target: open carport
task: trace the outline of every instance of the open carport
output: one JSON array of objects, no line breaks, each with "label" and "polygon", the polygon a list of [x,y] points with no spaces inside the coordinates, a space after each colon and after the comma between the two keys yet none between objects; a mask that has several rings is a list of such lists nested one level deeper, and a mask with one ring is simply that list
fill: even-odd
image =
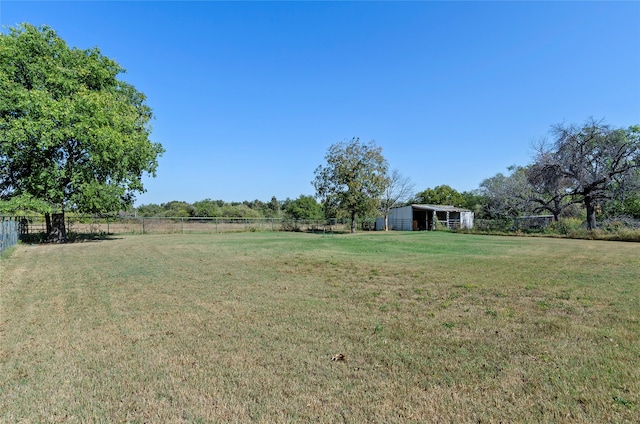
[{"label": "open carport", "polygon": [[[466,209],[445,205],[412,204],[407,206],[396,208],[392,208],[389,213],[388,222],[390,230],[413,231],[418,231],[433,230],[439,227],[444,227],[453,229],[460,228],[473,228],[473,223],[474,215],[472,211]],[[384,229],[384,218],[378,218],[376,228],[380,229]]]}]

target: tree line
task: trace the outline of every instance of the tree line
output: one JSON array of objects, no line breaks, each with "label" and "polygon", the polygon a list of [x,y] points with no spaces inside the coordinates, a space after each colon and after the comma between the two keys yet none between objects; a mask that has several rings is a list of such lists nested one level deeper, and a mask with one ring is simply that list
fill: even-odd
[{"label": "tree line", "polygon": [[204,200],[191,204],[175,201],[159,205],[144,205],[135,210],[142,216],[194,216],[264,218],[282,218],[312,220],[331,218],[344,218],[351,223],[351,230],[355,232],[358,221],[372,220],[381,216],[387,217],[391,208],[411,204],[449,205],[472,210],[477,218],[492,219],[510,219],[521,216],[548,214],[556,221],[562,218],[576,217],[585,218],[588,230],[597,228],[597,218],[628,217],[640,220],[640,127],[614,128],[602,121],[589,119],[582,125],[553,125],[550,131],[552,141],[543,140],[536,145],[532,163],[525,166],[510,166],[507,174],[499,173],[483,181],[476,190],[460,192],[446,184],[414,192],[414,184],[396,169],[391,171],[380,147],[373,141],[365,143],[356,138],[334,144],[328,150],[324,163],[317,168],[312,183],[316,190],[315,196],[302,194],[296,199],[277,200],[274,196],[268,203],[259,200],[227,203],[221,200]]},{"label": "tree line", "polygon": [[[223,200],[206,199],[192,203],[176,200],[159,204],[151,203],[129,208],[119,212],[123,215],[133,215],[142,217],[210,217],[249,218],[273,218],[303,220],[323,220],[336,217],[338,213],[327,208],[312,195],[301,195],[295,199],[287,198],[283,200],[279,200],[274,196],[268,201],[257,200],[237,202],[227,202]],[[447,185],[442,185],[432,188],[428,188],[403,199],[387,197],[387,203],[391,208],[411,204],[427,204],[452,205],[478,211],[479,217],[484,217],[483,206],[485,197],[475,191],[466,192],[459,192]],[[385,208],[381,198],[380,207],[376,209],[373,215],[369,214],[368,218],[374,218],[383,213]]]},{"label": "tree line", "polygon": [[161,204],[147,204],[125,211],[125,213],[143,217],[215,217],[238,218],[284,218],[300,220],[320,220],[325,218],[322,207],[312,195],[300,195],[297,199],[278,200],[274,195],[269,202],[258,200],[238,202],[226,202],[222,200],[206,199],[192,203],[181,201],[172,201]]},{"label": "tree line", "polygon": [[133,207],[136,193],[143,193],[142,175],[155,176],[159,158],[164,152],[163,146],[150,140],[152,112],[143,93],[117,77],[125,71],[118,63],[102,54],[98,48],[84,49],[70,48],[51,28],[22,24],[0,35],[0,213],[31,211],[45,214],[49,239],[57,242],[66,239],[64,213],[106,215],[124,211],[142,216],[280,218],[315,220],[330,218],[342,218],[351,222],[351,231],[356,231],[356,223],[382,216],[387,218],[391,208],[411,203],[451,205],[473,210],[478,218],[505,218],[546,212],[555,218],[583,216],[589,229],[596,229],[598,217],[624,215],[640,219],[640,126],[617,128],[591,118],[582,124],[552,125],[549,142],[545,139],[538,143],[530,165],[509,167],[507,174],[499,173],[483,181],[477,190],[461,193],[444,184],[415,193],[413,183],[398,170],[391,168],[375,141],[363,142],[356,138],[336,143],[329,148],[322,164],[317,167],[311,182],[316,192],[312,195],[301,195],[295,199],[234,202],[206,199],[190,204],[181,200]]},{"label": "tree line", "polygon": [[[640,219],[640,125],[618,128],[592,118],[581,124],[559,124],[551,126],[550,141],[545,138],[536,144],[532,163],[525,166],[511,166],[509,175],[498,174],[483,181],[476,191],[460,193],[446,185],[424,190],[406,202],[457,206],[473,210],[477,217],[496,218],[509,218],[538,213],[550,214],[556,222],[562,217],[584,216],[588,230],[597,229],[597,216],[628,216]],[[412,185],[396,171],[389,173],[389,166],[375,142],[363,143],[356,137],[349,142],[337,143],[330,147],[325,158],[326,163],[316,169],[313,184],[326,212],[351,219],[351,232],[356,231],[356,217],[364,218],[376,214],[385,216],[385,229],[390,208],[401,205]]]}]

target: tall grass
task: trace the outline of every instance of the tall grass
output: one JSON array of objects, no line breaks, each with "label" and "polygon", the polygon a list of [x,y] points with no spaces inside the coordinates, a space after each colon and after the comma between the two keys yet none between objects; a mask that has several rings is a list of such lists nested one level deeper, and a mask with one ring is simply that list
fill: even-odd
[{"label": "tall grass", "polygon": [[[54,246],[19,246],[10,258],[0,262],[0,421],[11,422],[638,422],[640,401],[640,316],[640,263],[636,244],[580,240],[498,237],[431,232],[345,235],[265,233],[129,236],[101,241]],[[344,360],[331,361],[335,354],[344,354]]]}]

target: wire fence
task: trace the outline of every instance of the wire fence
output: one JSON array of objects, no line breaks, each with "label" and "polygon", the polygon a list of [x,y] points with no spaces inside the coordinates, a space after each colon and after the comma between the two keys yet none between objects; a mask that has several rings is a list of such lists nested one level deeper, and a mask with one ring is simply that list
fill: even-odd
[{"label": "wire fence", "polygon": [[8,248],[17,244],[19,239],[19,222],[12,218],[6,217],[0,217],[0,253],[4,252]]},{"label": "wire fence", "polygon": [[[165,234],[198,233],[248,232],[265,231],[312,231],[316,232],[341,231],[346,225],[332,220],[294,220],[279,218],[241,218],[209,217],[105,217],[66,215],[65,220],[67,234],[104,235],[131,234]],[[46,224],[45,217],[40,215],[25,216],[12,218],[19,223],[19,231],[23,239],[32,239],[38,235],[44,235],[46,231]]]},{"label": "wire fence", "polygon": [[506,219],[474,219],[474,229],[478,231],[513,231],[514,221],[511,217]]},{"label": "wire fence", "polygon": [[[280,218],[242,218],[220,217],[149,217],[119,216],[103,217],[68,214],[65,218],[66,230],[70,238],[102,236],[125,234],[178,234],[248,232],[267,231],[320,232],[350,232],[350,220],[296,220]],[[30,215],[15,217],[0,216],[2,227],[0,253],[20,240],[24,242],[46,242],[47,225],[44,215]],[[506,232],[547,229],[550,224],[550,217],[541,216],[537,217],[521,217],[517,219],[475,219],[473,231]],[[633,220],[633,225],[618,219],[611,223],[603,222],[603,229],[640,228],[640,221]],[[358,223],[358,230],[381,230],[383,226],[374,221],[365,220]],[[412,228],[411,223],[401,226],[390,222],[390,229],[401,230],[425,230],[428,228]],[[446,228],[446,222],[439,223],[436,229]]]}]

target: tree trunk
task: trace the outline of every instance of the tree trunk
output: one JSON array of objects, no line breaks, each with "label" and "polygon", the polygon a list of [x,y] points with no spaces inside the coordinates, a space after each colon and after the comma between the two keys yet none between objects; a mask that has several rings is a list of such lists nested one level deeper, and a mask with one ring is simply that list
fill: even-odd
[{"label": "tree trunk", "polygon": [[351,233],[356,233],[356,214],[357,213],[353,212],[351,214]]},{"label": "tree trunk", "polygon": [[389,230],[388,223],[388,214],[385,214],[384,219],[384,231],[388,231]]},{"label": "tree trunk", "polygon": [[51,234],[52,229],[51,224],[51,216],[49,212],[45,213],[46,231],[47,237],[50,233]]},{"label": "tree trunk", "polygon": [[558,222],[559,220],[559,216],[561,212],[561,206],[560,202],[556,197],[553,202],[554,203],[554,207],[552,211],[553,219],[554,222]]},{"label": "tree trunk", "polygon": [[595,230],[597,227],[595,209],[594,199],[589,196],[585,196],[584,199],[587,215],[587,226],[588,230]]},{"label": "tree trunk", "polygon": [[50,242],[57,243],[66,242],[67,238],[64,215],[64,213],[60,213],[52,214],[50,218],[50,222],[47,223],[47,241]]}]

